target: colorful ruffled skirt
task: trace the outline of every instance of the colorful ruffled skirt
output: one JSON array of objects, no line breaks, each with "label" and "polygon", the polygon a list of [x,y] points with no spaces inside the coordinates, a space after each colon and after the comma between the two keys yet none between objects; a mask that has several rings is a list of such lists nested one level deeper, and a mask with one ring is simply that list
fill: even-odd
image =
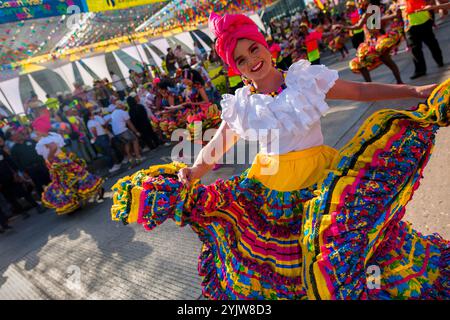
[{"label": "colorful ruffled skirt", "polygon": [[333,37],[333,39],[332,40],[328,42],[328,47],[334,52],[336,52],[340,50],[344,47],[345,43],[345,37],[341,35],[340,35]]},{"label": "colorful ruffled skirt", "polygon": [[222,120],[220,111],[216,104],[210,103],[206,103],[199,105],[190,110],[190,114],[186,117],[187,123],[187,127],[189,131],[191,141],[197,138],[200,140],[202,139],[204,131],[209,129],[213,129],[218,128]]},{"label": "colorful ruffled skirt", "polygon": [[81,206],[83,201],[87,200],[97,195],[103,183],[103,179],[88,172],[84,160],[79,159],[72,153],[68,154],[64,153],[59,153],[55,159],[51,163],[47,163],[50,172],[51,182],[44,190],[42,196],[42,201],[45,206],[49,208],[55,209],[58,215],[62,215],[70,213],[74,211]]},{"label": "colorful ruffled skirt", "polygon": [[153,128],[155,132],[159,134],[162,139],[170,140],[172,135],[173,131],[179,128],[184,128],[186,125],[186,113],[187,113],[185,109],[179,110],[175,112],[167,113],[163,113],[156,115],[152,116],[150,120]]},{"label": "colorful ruffled skirt", "polygon": [[358,48],[357,47],[356,57],[349,62],[349,66],[352,72],[359,73],[361,68],[366,68],[369,72],[382,64],[380,56],[396,48],[400,44],[403,33],[403,24],[396,24],[391,26],[390,30],[384,34],[370,39],[360,44]]},{"label": "colorful ruffled skirt", "polygon": [[450,299],[450,243],[436,234],[426,236],[414,231],[409,223],[402,221],[406,206],[417,188],[424,169],[431,155],[438,127],[450,125],[449,110],[450,84],[449,80],[436,89],[427,101],[413,110],[403,111],[386,109],[377,112],[367,119],[353,139],[340,150],[322,146],[278,156],[258,155],[250,169],[240,175],[208,185],[197,183],[189,188],[178,181],[176,174],[185,164],[175,163],[151,167],[119,180],[113,187],[112,218],[127,224],[136,222],[151,230],[169,218],[181,226],[189,225],[203,243],[199,258],[198,271],[203,278],[202,287],[204,296],[211,299]]}]

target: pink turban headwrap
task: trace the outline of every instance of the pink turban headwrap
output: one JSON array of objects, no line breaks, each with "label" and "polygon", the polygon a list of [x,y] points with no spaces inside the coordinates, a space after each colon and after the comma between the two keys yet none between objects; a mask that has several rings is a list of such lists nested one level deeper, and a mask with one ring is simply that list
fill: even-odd
[{"label": "pink turban headwrap", "polygon": [[42,115],[34,120],[32,124],[33,129],[36,131],[43,133],[47,133],[50,131],[51,127],[51,123],[50,118],[45,115]]},{"label": "pink turban headwrap", "polygon": [[216,52],[235,72],[239,73],[238,69],[234,60],[233,53],[239,39],[243,39],[243,38],[255,41],[268,48],[268,45],[263,34],[258,29],[257,25],[247,16],[240,14],[226,14],[222,17],[213,12],[212,12],[209,18],[209,29],[213,32],[216,37]]}]

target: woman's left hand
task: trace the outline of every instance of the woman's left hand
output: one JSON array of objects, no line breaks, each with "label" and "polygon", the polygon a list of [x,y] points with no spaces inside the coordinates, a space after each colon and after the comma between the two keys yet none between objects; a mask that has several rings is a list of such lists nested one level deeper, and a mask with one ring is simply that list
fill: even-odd
[{"label": "woman's left hand", "polygon": [[429,85],[419,86],[414,86],[413,88],[414,92],[414,96],[418,98],[428,98],[431,94],[433,90],[437,87],[437,84],[433,84]]}]

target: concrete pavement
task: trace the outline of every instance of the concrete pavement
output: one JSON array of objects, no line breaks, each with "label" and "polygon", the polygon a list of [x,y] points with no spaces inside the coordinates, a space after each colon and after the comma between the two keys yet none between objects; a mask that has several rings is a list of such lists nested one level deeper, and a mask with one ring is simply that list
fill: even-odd
[{"label": "concrete pavement", "polygon": [[[124,226],[110,220],[111,192],[103,203],[93,203],[72,215],[59,217],[50,212],[40,215],[33,214],[29,220],[15,219],[12,224],[15,230],[0,235],[0,299],[198,299],[201,295],[201,279],[197,274],[197,261],[201,243],[189,228],[178,228],[172,221],[168,221],[149,233],[140,226],[134,225]],[[445,238],[450,239],[450,172],[448,168],[450,161],[450,127],[439,130],[433,155],[424,173],[424,178],[407,209],[406,220],[411,221],[416,229],[426,234],[438,232]],[[338,148],[343,146],[356,132],[363,121],[375,110],[388,107],[408,108],[418,102],[411,100],[377,102],[369,104],[344,101],[330,101],[332,108],[322,121],[326,144]],[[424,50],[428,64],[428,76],[409,82],[409,76],[413,73],[411,56],[406,51],[394,56],[405,82],[419,85],[442,81],[450,76],[450,22],[450,17],[436,31],[447,63],[444,68],[438,69],[426,47]],[[342,79],[362,81],[362,77],[351,73],[347,67],[349,61],[335,62],[338,56],[325,58],[323,62],[330,67],[338,70]],[[226,178],[245,169],[246,165],[227,166],[205,176],[204,182],[209,183],[220,177]],[[162,147],[152,152],[141,168],[154,164],[169,162],[170,148]],[[393,75],[384,65],[372,72],[373,80],[388,83],[394,83]],[[110,188],[119,176],[106,180],[106,189]]]}]

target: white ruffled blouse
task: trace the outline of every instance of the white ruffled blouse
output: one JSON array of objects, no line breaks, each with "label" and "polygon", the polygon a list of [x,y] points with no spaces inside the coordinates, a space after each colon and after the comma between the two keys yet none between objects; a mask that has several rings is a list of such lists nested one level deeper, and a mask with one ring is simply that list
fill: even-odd
[{"label": "white ruffled blouse", "polygon": [[65,143],[63,137],[59,134],[51,132],[47,136],[40,139],[37,143],[35,147],[36,152],[40,155],[46,160],[48,160],[49,152],[47,145],[54,143],[56,144],[58,148],[56,152],[56,154],[57,154],[61,152],[61,148],[64,147]]},{"label": "white ruffled blouse", "polygon": [[320,121],[321,116],[329,110],[329,106],[325,101],[326,94],[338,78],[338,72],[330,69],[323,65],[311,65],[309,61],[301,60],[292,65],[288,70],[285,81],[286,87],[277,97],[261,94],[251,94],[249,86],[237,89],[235,95],[227,94],[223,95],[221,103],[222,111],[222,118],[234,132],[244,139],[259,142],[261,153],[270,154],[283,154],[288,152],[302,150],[323,144],[323,138]]}]

